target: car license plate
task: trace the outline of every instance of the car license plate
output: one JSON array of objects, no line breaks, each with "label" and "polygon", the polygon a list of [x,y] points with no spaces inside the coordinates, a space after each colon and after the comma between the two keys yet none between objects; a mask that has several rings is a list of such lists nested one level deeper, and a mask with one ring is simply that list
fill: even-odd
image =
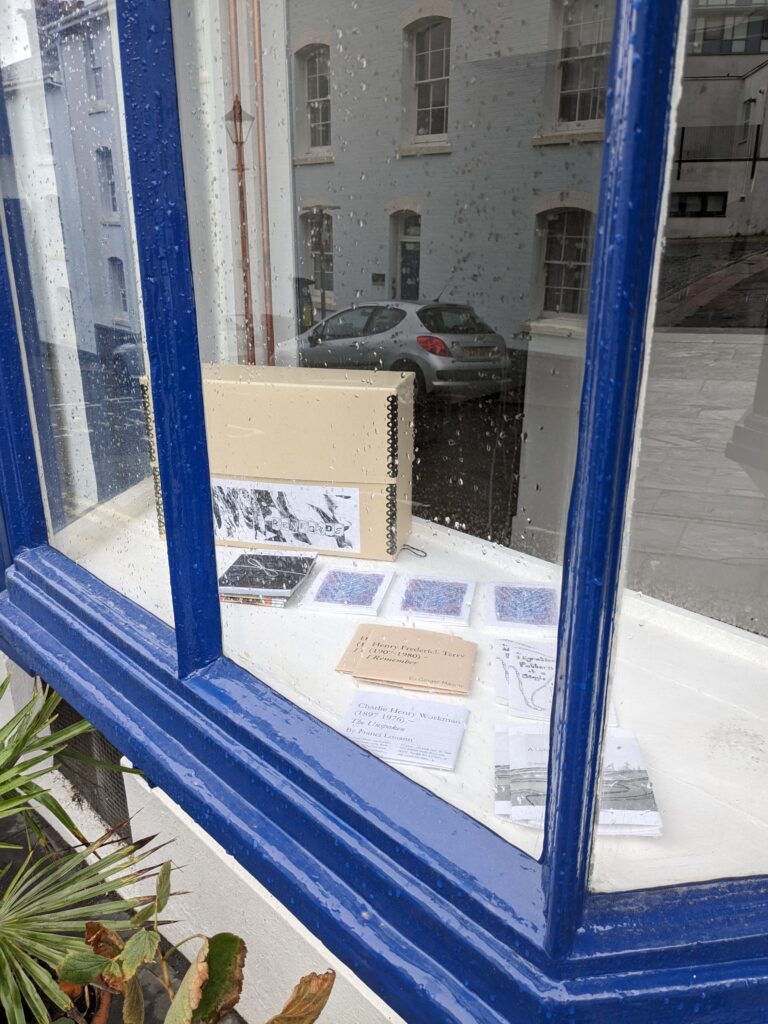
[{"label": "car license plate", "polygon": [[468,347],[463,349],[465,356],[472,358],[491,358],[494,354],[494,350],[487,347]]}]

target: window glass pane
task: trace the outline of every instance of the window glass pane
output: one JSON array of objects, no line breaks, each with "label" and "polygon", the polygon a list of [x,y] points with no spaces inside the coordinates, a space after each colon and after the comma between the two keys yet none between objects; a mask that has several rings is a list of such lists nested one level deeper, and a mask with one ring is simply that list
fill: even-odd
[{"label": "window glass pane", "polygon": [[372,320],[367,329],[368,333],[381,333],[391,330],[399,324],[406,316],[406,311],[401,309],[389,307],[374,307]]},{"label": "window glass pane", "polygon": [[[743,136],[744,104],[751,100],[753,124],[763,125],[764,107],[759,56],[712,60],[691,50],[686,58],[677,122],[690,147],[673,147],[670,206],[661,258],[657,306],[650,341],[645,394],[638,425],[632,499],[626,520],[623,591],[614,644],[611,699],[618,726],[633,733],[638,747],[619,751],[623,739],[608,728],[609,748],[603,764],[604,812],[595,842],[592,885],[601,890],[641,888],[765,872],[768,805],[764,783],[768,765],[768,351],[765,310],[766,282],[765,163],[752,161],[752,148],[733,144]],[[635,807],[638,832],[632,839],[610,834],[630,805]],[[713,18],[707,29],[710,37],[723,35],[723,19]],[[728,78],[738,66],[738,85]],[[733,189],[740,201],[727,202]]]},{"label": "window glass pane", "polygon": [[[232,108],[229,25],[214,0],[176,6],[174,32],[199,331],[204,371],[225,652],[311,713],[343,731],[355,697],[435,701],[452,714],[469,713],[458,757],[428,768],[380,750],[399,769],[534,855],[540,851],[547,758],[526,762],[526,750],[542,751],[541,736],[527,746],[520,737],[547,724],[563,535],[575,450],[602,145],[595,124],[582,134],[558,120],[565,74],[572,77],[574,110],[587,94],[578,65],[589,61],[589,92],[604,94],[613,5],[533,4],[525,14],[498,0],[454,6],[451,22],[420,13],[410,25],[400,0],[350,9],[346,0],[262,1],[262,54],[253,54],[253,7],[238,3],[236,23],[244,123],[251,126],[239,156],[225,119]],[[477,644],[468,693],[446,694],[364,682],[336,669],[359,624],[423,630]],[[284,605],[278,593],[238,593],[226,573],[246,551],[263,548],[318,555],[309,577]],[[307,113],[307,55],[327,47],[331,133],[324,153],[313,152]],[[575,64],[565,72],[561,48],[568,34]],[[259,74],[266,98],[260,119]]]},{"label": "window glass pane", "polygon": [[154,446],[147,429],[147,370],[121,106],[121,89],[111,4],[83,3],[71,8],[41,0],[0,5],[0,184],[3,238],[11,269],[26,379],[41,468],[51,543],[97,576],[167,620],[172,619],[166,548],[155,509]]}]

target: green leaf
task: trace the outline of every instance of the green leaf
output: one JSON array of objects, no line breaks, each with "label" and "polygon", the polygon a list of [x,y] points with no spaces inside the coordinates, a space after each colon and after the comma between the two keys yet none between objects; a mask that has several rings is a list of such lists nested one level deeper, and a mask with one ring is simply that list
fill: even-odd
[{"label": "green leaf", "polygon": [[4,1010],[9,1024],[25,1024],[21,991],[12,976],[11,970],[2,948],[0,946],[0,1005]]},{"label": "green leaf", "polygon": [[197,956],[190,966],[177,991],[176,995],[166,1016],[164,1024],[191,1024],[193,1014],[199,1005],[202,997],[203,990],[208,979],[208,967],[207,963],[208,945],[208,940],[204,938]]},{"label": "green leaf", "polygon": [[58,966],[57,970],[60,978],[64,981],[85,985],[95,980],[111,962],[107,959],[95,953],[83,944],[83,949],[69,953]]},{"label": "green leaf", "polygon": [[243,969],[247,951],[244,941],[239,937],[230,933],[218,933],[209,939],[209,949],[207,959],[209,974],[200,1003],[192,1017],[193,1024],[217,1024],[223,1016],[237,1005],[241,994],[243,982]]},{"label": "green leaf", "polygon": [[332,969],[321,975],[312,973],[302,978],[294,989],[288,1001],[279,1014],[270,1019],[269,1024],[314,1024],[325,1007],[330,996],[335,979],[335,973]]},{"label": "green leaf", "polygon": [[133,976],[128,984],[123,1004],[123,1009],[122,1014],[123,1024],[144,1024],[144,1004],[142,988],[138,976]]},{"label": "green leaf", "polygon": [[157,913],[161,913],[167,904],[171,893],[170,883],[171,875],[171,862],[167,861],[163,863],[158,876],[156,889]]},{"label": "green leaf", "polygon": [[153,899],[140,910],[136,912],[130,920],[129,927],[136,928],[144,924],[154,916],[155,912],[156,900]]},{"label": "green leaf", "polygon": [[160,941],[160,936],[155,930],[139,930],[127,942],[120,956],[124,977],[129,980],[143,963],[151,962],[154,958]]}]

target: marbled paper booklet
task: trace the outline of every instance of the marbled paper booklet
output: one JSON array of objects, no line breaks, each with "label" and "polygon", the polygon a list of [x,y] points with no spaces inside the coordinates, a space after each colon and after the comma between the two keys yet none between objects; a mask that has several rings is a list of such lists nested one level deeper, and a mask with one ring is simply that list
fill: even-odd
[{"label": "marbled paper booklet", "polygon": [[358,628],[337,666],[337,671],[365,681],[411,689],[463,695],[469,692],[474,673],[477,645],[473,642],[433,631],[382,625],[363,625]]}]

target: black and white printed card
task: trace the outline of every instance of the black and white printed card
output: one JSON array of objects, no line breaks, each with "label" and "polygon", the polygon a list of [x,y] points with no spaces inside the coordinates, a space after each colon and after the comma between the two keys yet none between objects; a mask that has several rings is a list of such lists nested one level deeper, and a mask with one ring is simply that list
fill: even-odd
[{"label": "black and white printed card", "polygon": [[272,544],[288,548],[312,548],[329,552],[356,553],[360,551],[360,497],[359,488],[249,481],[215,477],[211,480],[215,539],[222,542],[243,542],[255,545]]},{"label": "black and white printed card", "polygon": [[295,591],[307,576],[315,563],[316,556],[268,551],[251,550],[240,555],[232,565],[223,573],[219,580],[219,589],[222,595],[281,597],[287,600]]}]

